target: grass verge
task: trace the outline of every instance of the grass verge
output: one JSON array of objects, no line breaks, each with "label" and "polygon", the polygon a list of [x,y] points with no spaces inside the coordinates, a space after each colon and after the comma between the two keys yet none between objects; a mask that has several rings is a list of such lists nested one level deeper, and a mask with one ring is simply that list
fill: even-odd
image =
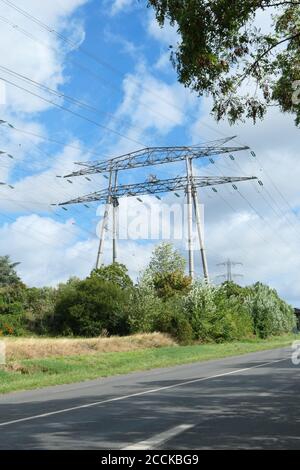
[{"label": "grass verge", "polygon": [[47,386],[72,383],[103,377],[130,373],[136,371],[142,371],[156,368],[165,367],[216,359],[270,349],[278,348],[290,345],[298,337],[294,335],[288,335],[264,340],[257,339],[223,344],[210,344],[187,346],[176,346],[144,349],[125,352],[111,352],[63,357],[53,357],[38,359],[28,359],[17,361],[9,361],[6,366],[0,368],[0,393],[6,393],[14,391],[41,388]]}]

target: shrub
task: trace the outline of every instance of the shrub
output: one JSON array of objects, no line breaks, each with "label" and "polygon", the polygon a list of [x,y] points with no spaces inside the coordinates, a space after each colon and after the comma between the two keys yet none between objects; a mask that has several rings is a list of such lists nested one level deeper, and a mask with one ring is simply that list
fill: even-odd
[{"label": "shrub", "polygon": [[0,315],[0,336],[22,336],[26,334],[25,322],[24,317],[22,314],[8,314],[4,315]]},{"label": "shrub", "polygon": [[55,308],[54,321],[53,325],[56,333],[68,335],[91,336],[99,336],[105,331],[109,334],[117,334],[121,335],[128,334],[129,330],[128,319],[128,312],[131,293],[129,289],[122,289],[120,286],[109,281],[105,281],[96,275],[93,275],[85,280],[73,282],[60,288]]},{"label": "shrub", "polygon": [[114,263],[107,266],[103,266],[93,271],[92,272],[90,277],[96,277],[104,281],[108,281],[124,289],[133,287],[133,283],[129,275],[128,275],[126,266],[122,264],[118,263]]},{"label": "shrub", "polygon": [[224,341],[230,341],[249,336],[253,333],[253,323],[248,311],[236,298],[227,296],[226,292],[223,287],[219,287],[209,286],[203,283],[196,282],[184,302],[184,311],[193,331],[194,339],[199,340],[204,342],[211,341],[219,342]]},{"label": "shrub", "polygon": [[154,275],[153,280],[153,285],[159,297],[166,299],[178,294],[184,295],[188,292],[191,286],[191,278],[185,275],[180,271],[176,271],[171,273],[158,273]]},{"label": "shrub", "polygon": [[170,335],[180,342],[186,344],[191,342],[193,338],[192,329],[188,321],[184,316],[182,305],[182,300],[180,296],[174,296],[164,300],[158,297],[155,290],[144,286],[138,286],[135,290],[133,296],[133,300],[129,317],[130,329],[132,333],[148,332],[147,333],[159,331]]},{"label": "shrub", "polygon": [[44,287],[46,288],[27,288],[25,295],[24,307],[26,319],[30,331],[40,334],[45,334],[49,333],[51,327],[51,323],[53,318],[55,305],[57,294],[57,289]]},{"label": "shrub", "polygon": [[192,327],[189,321],[185,316],[183,309],[182,302],[182,298],[178,296],[177,297],[173,297],[163,302],[162,303],[162,308],[159,315],[156,317],[156,321],[154,325],[155,330],[158,331],[169,334],[182,344],[189,344],[193,341],[194,335]]},{"label": "shrub", "polygon": [[252,316],[254,324],[254,333],[264,339],[272,335],[279,335],[285,333],[291,332],[296,325],[296,319],[293,308],[280,299],[276,291],[262,284],[257,283],[250,289],[247,303],[247,307]]},{"label": "shrub", "polygon": [[0,288],[0,331],[2,335],[12,335],[19,336],[25,333],[26,325],[26,321],[24,311],[25,287],[21,284],[14,285],[10,285],[4,286]]},{"label": "shrub", "polygon": [[133,333],[148,333],[156,331],[157,319],[162,313],[163,307],[163,302],[156,294],[155,290],[147,286],[138,286],[133,290],[132,297],[132,302],[128,319],[130,327],[130,331]]}]

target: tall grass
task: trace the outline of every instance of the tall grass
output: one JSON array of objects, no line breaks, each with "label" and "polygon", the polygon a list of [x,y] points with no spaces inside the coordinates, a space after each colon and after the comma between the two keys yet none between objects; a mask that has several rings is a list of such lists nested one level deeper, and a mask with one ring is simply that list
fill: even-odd
[{"label": "tall grass", "polygon": [[8,360],[32,359],[59,356],[63,357],[68,356],[82,355],[112,352],[127,352],[142,349],[149,349],[173,346],[177,344],[169,336],[159,333],[154,333],[150,334],[139,334],[123,337],[113,337],[81,338],[77,339],[67,338],[5,338],[6,348],[6,355]]}]

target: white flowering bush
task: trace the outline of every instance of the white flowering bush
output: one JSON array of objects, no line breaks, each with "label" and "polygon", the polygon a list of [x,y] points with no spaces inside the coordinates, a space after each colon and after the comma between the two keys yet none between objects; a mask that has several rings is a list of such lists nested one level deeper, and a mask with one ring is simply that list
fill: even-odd
[{"label": "white flowering bush", "polygon": [[273,335],[278,335],[290,332],[296,327],[296,319],[293,308],[280,299],[276,291],[262,284],[258,283],[249,289],[249,295],[247,298],[245,303],[249,312],[253,319],[255,334],[263,338]]},{"label": "white flowering bush", "polygon": [[189,293],[184,300],[184,308],[185,314],[193,330],[194,339],[204,341],[213,341],[217,342],[224,341],[229,341],[250,336],[253,334],[253,322],[249,313],[240,300],[234,296],[228,296],[224,286],[219,287],[208,285],[204,283],[196,282]]}]

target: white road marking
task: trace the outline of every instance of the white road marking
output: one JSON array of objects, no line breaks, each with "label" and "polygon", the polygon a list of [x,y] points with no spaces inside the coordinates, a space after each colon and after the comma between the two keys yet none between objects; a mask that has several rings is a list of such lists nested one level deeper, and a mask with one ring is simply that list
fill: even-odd
[{"label": "white road marking", "polygon": [[162,391],[169,390],[181,387],[187,385],[209,380],[213,379],[232,375],[244,372],[277,363],[289,360],[291,359],[282,359],[268,362],[246,368],[235,370],[230,372],[222,373],[210,376],[186,381],[171,385],[143,391],[132,394],[109,399],[92,403],[81,405],[76,406],[55,411],[27,417],[0,423],[0,427],[2,427],[14,424],[43,418],[60,414],[69,412],[93,407],[124,400],[131,398],[152,394]]},{"label": "white road marking", "polygon": [[148,439],[129,446],[121,450],[146,450],[157,449],[158,446],[164,443],[174,437],[186,431],[194,426],[192,425],[182,424],[164,432],[158,434]]}]

